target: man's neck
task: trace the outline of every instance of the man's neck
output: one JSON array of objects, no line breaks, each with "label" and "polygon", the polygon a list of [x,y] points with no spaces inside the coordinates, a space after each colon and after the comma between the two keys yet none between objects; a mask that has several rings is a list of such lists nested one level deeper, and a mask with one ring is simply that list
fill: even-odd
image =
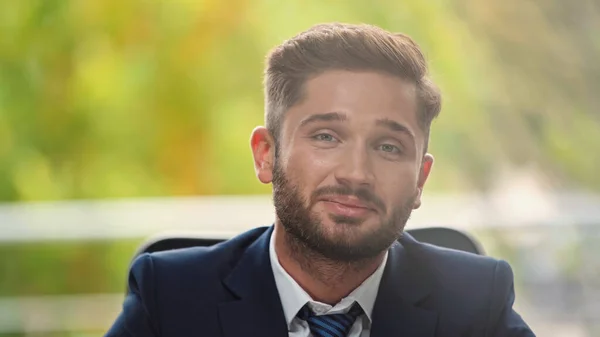
[{"label": "man's neck", "polygon": [[280,264],[293,279],[310,295],[313,300],[333,305],[349,294],[373,274],[382,262],[385,252],[374,258],[355,262],[345,263],[328,259],[298,243],[288,236],[285,230],[278,225],[275,225],[274,235],[275,241],[275,249]]}]

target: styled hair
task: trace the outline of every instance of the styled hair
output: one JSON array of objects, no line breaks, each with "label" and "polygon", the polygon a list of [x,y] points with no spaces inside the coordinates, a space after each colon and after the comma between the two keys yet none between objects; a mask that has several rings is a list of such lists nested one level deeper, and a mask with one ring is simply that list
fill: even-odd
[{"label": "styled hair", "polygon": [[427,149],[430,127],[433,120],[438,116],[441,109],[441,95],[439,90],[429,77],[427,63],[423,54],[418,45],[409,36],[399,33],[392,33],[373,25],[361,24],[328,23],[316,25],[277,46],[268,54],[264,78],[265,104],[265,119],[266,127],[274,138],[277,145],[285,112],[291,107],[301,102],[304,97],[304,85],[309,79],[329,70],[373,71],[398,77],[415,84],[418,102],[418,116],[419,125],[425,133],[425,149]]}]

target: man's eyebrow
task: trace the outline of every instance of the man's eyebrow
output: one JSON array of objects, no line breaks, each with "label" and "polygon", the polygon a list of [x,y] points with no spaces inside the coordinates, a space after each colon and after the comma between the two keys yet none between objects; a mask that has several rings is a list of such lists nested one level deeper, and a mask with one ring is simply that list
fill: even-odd
[{"label": "man's eyebrow", "polygon": [[301,127],[302,127],[308,124],[321,121],[323,122],[330,121],[343,121],[347,120],[347,116],[343,113],[337,112],[328,112],[330,113],[326,113],[314,114],[309,116],[301,121],[300,126]]},{"label": "man's eyebrow", "polygon": [[407,134],[412,138],[415,139],[415,136],[413,132],[406,126],[395,121],[385,118],[387,119],[380,119],[376,121],[377,126],[382,126],[387,128],[395,132],[399,132]]}]

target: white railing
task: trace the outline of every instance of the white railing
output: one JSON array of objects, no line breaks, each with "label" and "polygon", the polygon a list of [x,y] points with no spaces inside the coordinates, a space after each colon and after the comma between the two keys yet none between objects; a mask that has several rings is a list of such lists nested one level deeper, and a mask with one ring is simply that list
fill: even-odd
[{"label": "white railing", "polygon": [[[169,198],[98,201],[69,201],[59,202],[0,204],[0,241],[77,240],[135,238],[145,237],[169,230],[186,231],[199,231],[208,236],[227,237],[253,227],[272,224],[274,213],[270,196],[216,196],[212,197]],[[467,230],[479,227],[545,225],[558,226],[562,225],[600,223],[600,196],[583,194],[542,194],[536,195],[510,194],[493,196],[477,195],[426,195],[423,199],[423,206],[414,212],[407,227],[412,228],[441,225]]]},{"label": "white railing", "polygon": [[64,296],[51,296],[17,297],[0,298],[0,334],[27,333],[78,331],[105,331],[110,327],[120,310],[124,298],[124,294],[95,294]]}]

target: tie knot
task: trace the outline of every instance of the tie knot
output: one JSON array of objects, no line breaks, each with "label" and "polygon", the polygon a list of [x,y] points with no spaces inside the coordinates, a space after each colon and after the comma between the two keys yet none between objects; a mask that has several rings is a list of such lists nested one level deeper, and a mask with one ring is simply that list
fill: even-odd
[{"label": "tie knot", "polygon": [[315,315],[307,303],[300,311],[297,316],[301,319],[306,321],[309,324],[310,330],[315,337],[329,336],[338,337],[346,337],[351,327],[354,323],[357,317],[361,315],[363,311],[359,304],[355,302],[347,313],[320,315]]}]

